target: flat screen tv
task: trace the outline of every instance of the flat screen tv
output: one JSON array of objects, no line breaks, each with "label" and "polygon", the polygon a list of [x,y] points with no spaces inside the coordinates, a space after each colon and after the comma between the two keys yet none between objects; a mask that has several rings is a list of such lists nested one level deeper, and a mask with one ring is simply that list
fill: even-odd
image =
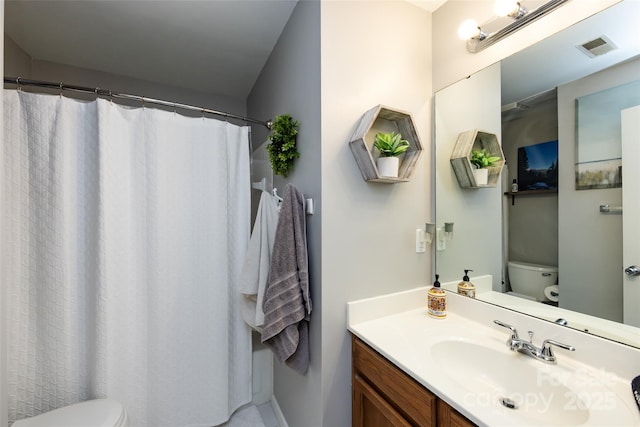
[{"label": "flat screen tv", "polygon": [[518,148],[518,164],[517,177],[520,190],[534,191],[539,190],[557,190],[558,186],[558,140],[546,142]]}]

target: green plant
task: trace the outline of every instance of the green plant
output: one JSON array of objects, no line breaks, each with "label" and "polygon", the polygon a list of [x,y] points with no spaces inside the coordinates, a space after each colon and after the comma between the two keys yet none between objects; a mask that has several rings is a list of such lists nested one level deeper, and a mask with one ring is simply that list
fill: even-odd
[{"label": "green plant", "polygon": [[477,169],[485,168],[493,166],[493,164],[502,158],[495,156],[490,156],[484,148],[480,150],[472,150],[472,155],[470,161]]},{"label": "green plant", "polygon": [[298,133],[299,122],[294,120],[289,114],[284,114],[276,117],[272,125],[269,137],[271,142],[267,147],[271,164],[274,173],[283,177],[287,177],[293,165],[294,160],[301,155],[297,150],[296,145],[296,136]]},{"label": "green plant", "polygon": [[380,152],[380,157],[395,157],[400,155],[408,149],[410,144],[407,140],[403,140],[400,133],[396,134],[395,132],[385,133],[378,132],[375,138],[374,145]]}]

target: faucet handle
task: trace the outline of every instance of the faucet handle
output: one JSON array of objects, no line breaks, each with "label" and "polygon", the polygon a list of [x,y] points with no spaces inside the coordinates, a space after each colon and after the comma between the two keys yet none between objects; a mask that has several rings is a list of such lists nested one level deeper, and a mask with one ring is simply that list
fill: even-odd
[{"label": "faucet handle", "polygon": [[532,340],[535,333],[533,332],[535,331],[528,331],[529,338],[529,342],[532,343]]},{"label": "faucet handle", "polygon": [[512,334],[511,336],[511,340],[518,339],[519,339],[519,337],[516,329],[514,326],[510,325],[498,320],[494,320],[494,323],[505,328],[510,329]]},{"label": "faucet handle", "polygon": [[552,350],[551,346],[555,346],[570,351],[575,351],[575,347],[551,339],[547,339],[543,341],[541,352],[541,354],[551,360],[556,360]]}]

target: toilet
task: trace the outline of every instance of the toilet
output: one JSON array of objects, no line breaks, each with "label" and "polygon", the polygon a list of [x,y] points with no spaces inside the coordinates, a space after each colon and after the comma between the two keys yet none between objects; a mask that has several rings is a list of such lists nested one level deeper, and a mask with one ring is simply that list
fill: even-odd
[{"label": "toilet", "polygon": [[95,399],[74,404],[64,407],[33,417],[17,421],[13,425],[13,427],[128,427],[128,417],[123,407],[119,402],[109,399]]},{"label": "toilet", "polygon": [[558,268],[554,266],[543,265],[516,261],[509,261],[508,266],[509,280],[513,293],[522,295],[526,297],[534,298],[540,302],[549,301],[544,293],[545,288],[556,283],[558,275]]}]

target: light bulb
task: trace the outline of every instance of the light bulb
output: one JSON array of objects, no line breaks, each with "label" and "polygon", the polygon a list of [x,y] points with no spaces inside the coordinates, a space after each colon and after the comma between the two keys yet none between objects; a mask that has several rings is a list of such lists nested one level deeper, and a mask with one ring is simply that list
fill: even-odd
[{"label": "light bulb", "polygon": [[459,38],[463,40],[467,40],[477,36],[480,32],[477,22],[471,19],[468,19],[461,24],[458,30],[458,34]]},{"label": "light bulb", "polygon": [[526,15],[528,12],[527,8],[525,7],[519,2],[515,0],[497,0],[494,4],[494,13],[499,16],[508,16],[514,19],[519,19]]},{"label": "light bulb", "polygon": [[514,0],[496,0],[494,4],[494,13],[498,16],[508,16],[514,12],[518,11],[520,6],[518,1]]}]

